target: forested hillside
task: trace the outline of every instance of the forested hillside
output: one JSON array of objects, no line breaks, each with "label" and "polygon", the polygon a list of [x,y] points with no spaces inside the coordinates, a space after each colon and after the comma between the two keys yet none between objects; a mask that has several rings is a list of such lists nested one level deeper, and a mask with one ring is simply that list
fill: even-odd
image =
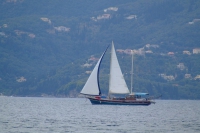
[{"label": "forested hillside", "polygon": [[[134,58],[134,91],[147,92],[153,95],[163,94],[163,99],[200,99],[200,0],[161,0],[157,1],[153,0],[108,0],[97,0],[93,1],[89,0],[36,0],[32,1],[24,0],[0,0],[0,95],[28,96],[58,96],[77,97],[87,79],[97,60],[109,44],[113,41],[117,50],[117,56],[128,86],[130,87],[130,76],[131,62],[130,49],[134,49],[135,53]],[[100,84],[104,94],[107,94],[109,69],[109,49],[102,63],[100,74]]]}]

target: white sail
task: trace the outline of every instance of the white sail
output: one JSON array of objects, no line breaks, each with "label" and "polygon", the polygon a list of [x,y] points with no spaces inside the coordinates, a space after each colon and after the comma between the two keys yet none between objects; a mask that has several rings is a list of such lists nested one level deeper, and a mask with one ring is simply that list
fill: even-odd
[{"label": "white sail", "polygon": [[89,95],[100,95],[101,93],[100,88],[99,90],[98,75],[99,67],[102,59],[106,51],[102,54],[102,55],[101,57],[97,63],[95,67],[89,77],[86,83],[80,93],[82,94]]},{"label": "white sail", "polygon": [[109,87],[109,93],[120,94],[126,94],[130,93],[125,81],[121,71],[121,69],[119,65],[115,50],[113,42],[112,41],[111,56],[110,71]]}]

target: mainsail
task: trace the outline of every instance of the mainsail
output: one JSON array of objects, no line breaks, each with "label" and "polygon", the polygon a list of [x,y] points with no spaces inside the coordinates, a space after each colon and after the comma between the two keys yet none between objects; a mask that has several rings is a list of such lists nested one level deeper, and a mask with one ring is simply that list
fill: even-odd
[{"label": "mainsail", "polygon": [[111,56],[110,71],[109,87],[109,93],[118,94],[128,94],[129,92],[129,90],[124,79],[123,75],[121,71],[121,69],[119,65],[115,50],[113,42],[112,43],[111,52]]}]

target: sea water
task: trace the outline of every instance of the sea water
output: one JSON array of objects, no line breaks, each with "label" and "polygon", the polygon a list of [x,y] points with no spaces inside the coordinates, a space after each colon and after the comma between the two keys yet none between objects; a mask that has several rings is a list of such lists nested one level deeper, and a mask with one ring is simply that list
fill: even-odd
[{"label": "sea water", "polygon": [[70,132],[81,133],[92,133],[90,132],[99,133],[163,133],[200,133],[200,101],[196,100],[156,100],[156,104],[153,104],[149,106],[137,106],[103,105],[91,105],[90,101],[84,98],[43,98],[21,97],[4,97],[0,96],[0,133],[66,133]]}]

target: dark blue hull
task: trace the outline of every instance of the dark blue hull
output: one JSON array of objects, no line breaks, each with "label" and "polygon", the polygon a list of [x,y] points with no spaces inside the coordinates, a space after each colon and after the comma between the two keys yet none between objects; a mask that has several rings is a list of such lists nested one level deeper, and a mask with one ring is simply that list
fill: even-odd
[{"label": "dark blue hull", "polygon": [[102,105],[140,105],[147,106],[151,104],[151,101],[147,100],[148,101],[144,100],[140,101],[134,100],[119,100],[105,99],[87,98],[89,99],[91,103],[97,105],[95,104]]}]

